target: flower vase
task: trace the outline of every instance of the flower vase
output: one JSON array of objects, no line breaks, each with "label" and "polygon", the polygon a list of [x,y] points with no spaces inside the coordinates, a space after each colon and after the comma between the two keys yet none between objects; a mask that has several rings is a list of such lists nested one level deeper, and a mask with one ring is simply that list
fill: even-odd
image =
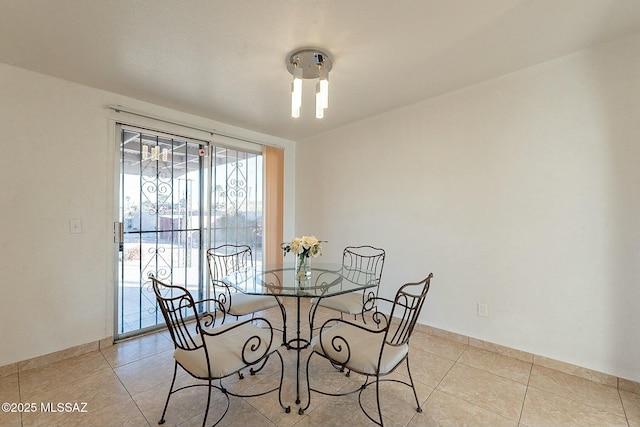
[{"label": "flower vase", "polygon": [[311,276],[310,261],[310,256],[299,255],[296,263],[296,267],[295,271],[297,280],[300,281],[304,281],[309,280]]}]

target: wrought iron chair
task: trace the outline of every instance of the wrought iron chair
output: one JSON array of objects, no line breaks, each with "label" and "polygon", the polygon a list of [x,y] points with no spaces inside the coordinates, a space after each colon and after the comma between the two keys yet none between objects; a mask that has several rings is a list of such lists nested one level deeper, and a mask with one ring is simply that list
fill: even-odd
[{"label": "wrought iron chair", "polygon": [[[230,403],[230,396],[245,397],[256,397],[278,390],[279,404],[286,412],[290,412],[290,407],[285,407],[282,401],[282,386],[284,371],[284,363],[278,349],[281,343],[274,335],[272,326],[267,319],[259,318],[244,321],[225,323],[224,308],[219,302],[213,299],[195,301],[188,290],[179,286],[168,285],[150,275],[156,298],[175,346],[173,378],[159,424],[163,424],[171,396],[179,391],[193,387],[204,386],[208,389],[207,402],[203,422],[204,427],[207,419],[213,389],[219,389],[227,399],[225,411],[213,425],[217,425],[224,417],[228,411]],[[223,379],[240,372],[242,369],[266,363],[267,358],[275,354],[279,357],[281,370],[279,386],[255,394],[238,394],[223,385]],[[207,382],[187,385],[175,389],[178,365],[194,378]],[[199,314],[196,308],[201,304],[215,304],[219,306],[214,315],[210,313]],[[220,325],[214,326],[219,319]]]},{"label": "wrought iron chair", "polygon": [[[429,274],[427,278],[419,282],[405,284],[397,292],[394,300],[377,297],[377,301],[386,301],[393,304],[389,316],[377,310],[368,313],[377,327],[369,327],[364,324],[352,322],[337,318],[328,320],[321,326],[319,335],[314,338],[311,344],[312,350],[307,361],[307,378],[309,401],[305,408],[299,409],[301,414],[309,407],[311,399],[311,391],[330,396],[342,396],[359,392],[358,399],[361,409],[368,418],[376,424],[382,426],[383,420],[380,402],[380,383],[384,381],[398,382],[412,388],[418,412],[422,412],[411,374],[409,363],[409,341],[423,306],[433,275]],[[309,363],[315,355],[325,358],[334,366],[339,366],[366,376],[364,383],[356,389],[338,393],[327,392],[312,388],[309,372]],[[362,392],[370,385],[376,384],[377,420],[366,410],[362,402]],[[407,363],[408,381],[397,378],[382,378],[393,372],[403,362]]]},{"label": "wrought iron chair", "polygon": [[249,295],[237,292],[221,280],[225,276],[242,268],[253,266],[253,260],[252,251],[250,247],[246,245],[234,245],[226,244],[212,248],[207,251],[207,257],[209,265],[209,271],[212,283],[214,299],[220,301],[225,308],[226,313],[237,318],[279,306],[284,317],[284,309],[277,297],[267,295],[263,296]]},{"label": "wrought iron chair", "polygon": [[362,291],[364,292],[355,292],[324,298],[312,299],[312,308],[310,314],[310,323],[312,332],[315,317],[318,307],[322,307],[341,312],[341,318],[343,314],[349,314],[355,316],[362,315],[364,321],[364,312],[375,309],[375,302],[377,297],[383,269],[385,256],[385,250],[367,245],[361,246],[348,246],[343,250],[342,273],[346,280],[354,280],[360,275],[367,274],[371,274],[376,284],[375,288],[369,288]]}]

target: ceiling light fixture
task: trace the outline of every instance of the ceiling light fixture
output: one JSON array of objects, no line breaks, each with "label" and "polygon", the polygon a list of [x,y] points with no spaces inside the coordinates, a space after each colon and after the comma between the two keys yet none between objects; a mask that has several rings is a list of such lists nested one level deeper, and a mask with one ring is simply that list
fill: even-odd
[{"label": "ceiling light fixture", "polygon": [[290,53],[287,57],[287,69],[293,75],[293,79],[291,87],[291,115],[295,118],[299,118],[302,101],[302,79],[318,79],[316,86],[316,118],[324,118],[324,109],[328,108],[328,73],[332,69],[333,63],[331,56],[326,51],[316,48],[303,48]]},{"label": "ceiling light fixture", "polygon": [[142,160],[160,161],[160,157],[163,162],[167,162],[169,153],[167,148],[163,148],[160,154],[160,146],[154,146],[150,147],[146,145],[142,145]]}]

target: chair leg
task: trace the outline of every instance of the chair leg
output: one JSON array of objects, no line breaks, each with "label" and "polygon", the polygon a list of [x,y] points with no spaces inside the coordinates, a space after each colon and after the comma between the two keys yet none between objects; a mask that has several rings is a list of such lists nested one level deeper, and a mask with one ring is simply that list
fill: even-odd
[{"label": "chair leg", "polygon": [[407,356],[406,361],[409,378],[413,392],[416,403],[416,412],[421,413],[422,411],[415,387],[410,370],[409,362],[409,358],[407,354]]},{"label": "chair leg", "polygon": [[211,400],[211,392],[213,387],[212,380],[210,377],[208,380],[208,390],[206,407],[204,416],[203,421],[202,427],[206,427],[206,422],[209,410],[209,408]]},{"label": "chair leg", "polygon": [[177,366],[178,366],[177,362],[174,362],[174,371],[172,381],[165,405],[162,413],[161,418],[158,422],[160,425],[165,423],[165,416],[173,389],[175,383],[177,372]]},{"label": "chair leg", "polygon": [[[375,423],[382,427],[383,425],[383,420],[381,407],[380,400],[379,380],[379,376],[377,374],[376,379],[376,400],[378,412],[379,419],[379,423]],[[372,421],[376,422],[373,420],[372,420]]]}]

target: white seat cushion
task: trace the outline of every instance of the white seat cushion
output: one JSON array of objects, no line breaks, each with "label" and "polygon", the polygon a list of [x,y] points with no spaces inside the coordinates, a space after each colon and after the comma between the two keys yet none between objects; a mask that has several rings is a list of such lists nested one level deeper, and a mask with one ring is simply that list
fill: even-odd
[{"label": "white seat cushion", "polygon": [[331,297],[323,298],[319,299],[318,306],[327,308],[339,311],[344,313],[355,314],[353,315],[361,314],[363,306],[363,296],[361,292],[350,292],[352,293],[343,294]]},{"label": "white seat cushion", "polygon": [[228,313],[234,316],[242,316],[279,306],[274,296],[252,295],[241,293],[233,293],[231,296],[231,306]]},{"label": "white seat cushion", "polygon": [[[258,361],[261,357],[274,351],[282,344],[276,335],[272,335],[271,330],[262,328],[250,323],[244,323],[236,328],[216,336],[205,335],[205,339],[211,368],[211,378],[223,378],[241,369],[247,365],[243,360],[243,347],[251,337],[250,345],[260,345],[253,351],[249,350],[251,346],[247,346],[244,356],[251,363]],[[209,377],[204,347],[197,350],[189,351],[177,348],[174,352],[174,358],[182,367],[196,377],[205,378]],[[206,331],[210,333],[223,331],[232,328],[238,322],[233,322]],[[200,339],[199,335],[196,339]],[[259,340],[254,337],[259,337]]]},{"label": "white seat cushion", "polygon": [[[379,356],[385,333],[377,333],[369,332],[351,325],[343,323],[338,324],[323,331],[320,336],[314,337],[311,344],[314,351],[342,365],[349,356],[348,362],[343,365],[348,369],[364,374],[375,375]],[[380,368],[381,375],[391,372],[403,359],[407,354],[410,347],[406,344],[398,347],[386,345],[384,350]],[[332,339],[337,336],[344,338],[337,340],[332,346]],[[334,346],[342,346],[342,351],[334,350]],[[346,343],[348,343],[348,351]]]}]

